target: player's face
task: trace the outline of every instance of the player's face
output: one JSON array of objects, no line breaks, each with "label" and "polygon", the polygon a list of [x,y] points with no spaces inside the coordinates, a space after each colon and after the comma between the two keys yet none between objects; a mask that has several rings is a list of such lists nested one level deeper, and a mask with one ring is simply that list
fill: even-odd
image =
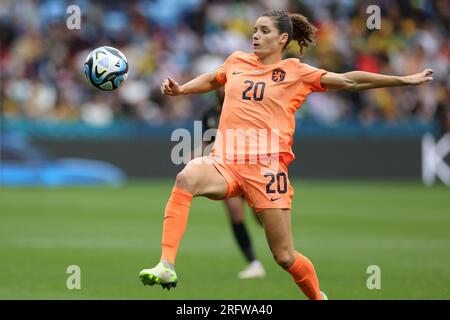
[{"label": "player's face", "polygon": [[283,52],[283,47],[287,40],[287,32],[280,35],[278,30],[275,26],[272,20],[268,17],[263,16],[263,17],[258,18],[255,24],[253,38],[252,36],[253,44],[253,50],[255,54],[259,57],[264,57],[279,51],[279,52]]}]

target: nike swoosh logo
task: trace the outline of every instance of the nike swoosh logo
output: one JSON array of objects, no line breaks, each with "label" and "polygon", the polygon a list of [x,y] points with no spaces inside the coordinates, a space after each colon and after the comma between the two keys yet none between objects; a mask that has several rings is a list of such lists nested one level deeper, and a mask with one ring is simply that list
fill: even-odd
[{"label": "nike swoosh logo", "polygon": [[107,72],[107,70],[104,71],[100,73],[98,73],[97,68],[96,66],[94,69],[95,77],[98,79],[100,79],[101,76]]},{"label": "nike swoosh logo", "polygon": [[240,74],[244,72],[239,72],[234,71],[233,70],[232,75]]},{"label": "nike swoosh logo", "polygon": [[271,198],[272,203],[274,201],[276,201],[283,198],[281,197],[277,197],[279,198]]}]

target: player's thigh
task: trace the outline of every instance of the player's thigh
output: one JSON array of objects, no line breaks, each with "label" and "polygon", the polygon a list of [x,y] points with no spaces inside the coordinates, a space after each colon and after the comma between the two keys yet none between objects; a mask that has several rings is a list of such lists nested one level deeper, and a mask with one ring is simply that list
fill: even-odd
[{"label": "player's thigh", "polygon": [[244,217],[244,200],[241,196],[237,196],[235,197],[231,197],[224,200],[231,222],[235,223],[239,223],[243,221]]},{"label": "player's thigh", "polygon": [[291,226],[291,209],[286,209],[273,208],[269,209],[264,209],[258,213],[260,219],[264,227],[266,238],[270,249],[275,258],[279,257],[283,259],[288,259],[293,257],[289,257],[294,254],[294,247]]},{"label": "player's thigh", "polygon": [[226,196],[228,189],[228,184],[226,180],[219,172],[208,157],[202,157],[191,160],[177,176],[176,181],[176,185],[190,192],[195,196],[205,196],[213,198],[220,198]]}]

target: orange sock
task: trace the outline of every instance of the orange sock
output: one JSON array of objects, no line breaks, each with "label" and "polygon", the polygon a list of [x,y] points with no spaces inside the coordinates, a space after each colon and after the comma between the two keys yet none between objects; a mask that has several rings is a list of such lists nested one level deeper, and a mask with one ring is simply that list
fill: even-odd
[{"label": "orange sock", "polygon": [[321,300],[322,298],[319,287],[319,282],[317,277],[315,271],[314,267],[310,260],[306,257],[297,252],[296,258],[293,265],[287,270],[292,276],[297,285],[310,300]]},{"label": "orange sock", "polygon": [[175,186],[167,203],[165,210],[162,237],[162,251],[161,260],[165,260],[173,265],[175,261],[179,244],[185,230],[187,223],[190,207],[193,197],[190,193]]}]

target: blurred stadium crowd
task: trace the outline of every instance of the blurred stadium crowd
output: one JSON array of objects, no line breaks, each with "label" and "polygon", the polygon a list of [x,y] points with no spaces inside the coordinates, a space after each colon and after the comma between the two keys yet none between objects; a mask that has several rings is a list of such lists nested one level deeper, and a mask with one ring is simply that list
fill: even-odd
[{"label": "blurred stadium crowd", "polygon": [[[191,119],[201,119],[201,115],[215,100],[215,94],[166,98],[160,95],[159,88],[161,81],[169,74],[182,84],[202,72],[211,71],[222,63],[227,55],[236,50],[251,51],[251,38],[254,21],[267,9],[283,9],[304,14],[319,28],[316,45],[306,51],[301,59],[314,66],[336,72],[360,70],[389,74],[408,75],[431,67],[435,72],[433,84],[411,88],[376,89],[360,93],[334,92],[311,95],[298,116],[310,121],[332,125],[348,121],[368,124],[380,122],[404,122],[412,119],[427,122],[437,119],[443,126],[444,131],[450,131],[450,78],[449,74],[450,48],[450,2],[446,0],[401,0],[397,1],[317,0],[294,1],[282,0],[242,1],[172,0],[108,1],[82,0],[76,1],[56,0],[2,0],[0,4],[0,26],[1,48],[0,59],[2,108],[5,119],[22,117],[34,120],[46,119],[62,122],[83,121],[96,126],[104,126],[118,119],[130,119],[151,123],[176,123]],[[83,63],[89,51],[102,45],[117,47],[127,56],[130,66],[129,77],[123,88],[114,92],[102,92],[89,86],[83,74]],[[82,9],[81,30],[68,30],[66,26],[67,8],[70,4],[77,4]],[[369,16],[365,9],[374,3],[381,8],[381,30],[368,30],[366,20]],[[287,56],[298,56],[294,45],[287,52]]]}]

